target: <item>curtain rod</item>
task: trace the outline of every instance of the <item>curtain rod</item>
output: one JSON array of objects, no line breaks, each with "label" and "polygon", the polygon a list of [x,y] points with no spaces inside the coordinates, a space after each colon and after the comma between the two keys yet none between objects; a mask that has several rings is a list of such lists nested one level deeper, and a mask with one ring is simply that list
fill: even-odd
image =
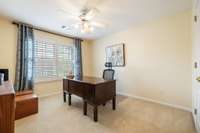
[{"label": "curtain rod", "polygon": [[81,39],[79,40],[83,41],[83,39],[75,37],[73,37],[69,35],[65,35],[51,31],[43,29],[39,27],[36,27],[32,25],[24,23],[18,22],[12,22],[12,24],[19,26],[21,24],[23,24],[27,26],[36,30],[48,33],[60,36],[65,37],[72,39]]}]

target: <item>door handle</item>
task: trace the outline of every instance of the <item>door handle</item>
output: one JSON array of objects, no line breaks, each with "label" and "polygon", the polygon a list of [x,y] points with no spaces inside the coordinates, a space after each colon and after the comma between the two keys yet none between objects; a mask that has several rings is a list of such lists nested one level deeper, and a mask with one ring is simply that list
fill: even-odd
[{"label": "door handle", "polygon": [[196,79],[199,83],[200,81],[200,77],[197,77]]}]

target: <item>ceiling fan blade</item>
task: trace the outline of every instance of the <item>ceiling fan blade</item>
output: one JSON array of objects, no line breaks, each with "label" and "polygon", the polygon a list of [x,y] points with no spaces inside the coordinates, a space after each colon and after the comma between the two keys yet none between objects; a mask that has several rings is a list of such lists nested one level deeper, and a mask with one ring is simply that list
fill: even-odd
[{"label": "ceiling fan blade", "polygon": [[99,10],[95,8],[93,8],[89,9],[89,10],[86,14],[85,16],[86,20],[90,20],[96,16],[97,14],[98,12],[99,14]]},{"label": "ceiling fan blade", "polygon": [[79,16],[79,13],[73,13],[66,11],[63,9],[58,9],[57,12],[59,13],[61,17],[66,18],[77,20],[80,20],[78,16]]},{"label": "ceiling fan blade", "polygon": [[99,22],[92,21],[89,23],[93,26],[102,28],[106,27],[106,24],[99,23]]},{"label": "ceiling fan blade", "polygon": [[69,16],[66,18],[74,19],[72,20],[80,21],[80,18],[76,16]]},{"label": "ceiling fan blade", "polygon": [[81,27],[81,23],[75,23],[77,24],[72,24],[71,27],[77,29]]},{"label": "ceiling fan blade", "polygon": [[100,5],[105,1],[109,1],[107,0],[86,0],[85,5],[87,7],[96,7]]}]

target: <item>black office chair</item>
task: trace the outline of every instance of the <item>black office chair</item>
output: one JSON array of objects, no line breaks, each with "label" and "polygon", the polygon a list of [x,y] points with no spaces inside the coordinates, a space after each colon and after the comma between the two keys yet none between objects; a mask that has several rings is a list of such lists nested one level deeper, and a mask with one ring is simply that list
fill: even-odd
[{"label": "black office chair", "polygon": [[114,75],[115,71],[112,69],[105,69],[103,72],[103,79],[108,80],[113,80],[114,79]]},{"label": "black office chair", "polygon": [[106,62],[105,64],[105,68],[106,67],[108,68],[104,70],[103,73],[103,79],[108,80],[113,80],[114,78],[114,74],[115,72],[112,68],[112,63],[110,62]]},{"label": "black office chair", "polygon": [[[112,68],[112,63],[110,62],[106,62],[105,65],[105,67],[108,67],[108,69],[105,69],[103,72],[103,79],[108,80],[113,80],[114,78],[114,74],[115,72]],[[102,105],[104,106],[107,104],[105,103]]]}]

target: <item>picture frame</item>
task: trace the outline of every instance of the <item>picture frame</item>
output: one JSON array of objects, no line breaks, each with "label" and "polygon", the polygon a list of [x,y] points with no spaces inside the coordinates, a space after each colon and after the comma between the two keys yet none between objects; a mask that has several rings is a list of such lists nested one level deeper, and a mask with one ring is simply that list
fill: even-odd
[{"label": "picture frame", "polygon": [[125,45],[124,43],[120,43],[118,44],[117,44],[106,47],[105,52],[106,50],[106,62],[110,62],[112,63],[112,67],[124,67],[125,65]]}]

